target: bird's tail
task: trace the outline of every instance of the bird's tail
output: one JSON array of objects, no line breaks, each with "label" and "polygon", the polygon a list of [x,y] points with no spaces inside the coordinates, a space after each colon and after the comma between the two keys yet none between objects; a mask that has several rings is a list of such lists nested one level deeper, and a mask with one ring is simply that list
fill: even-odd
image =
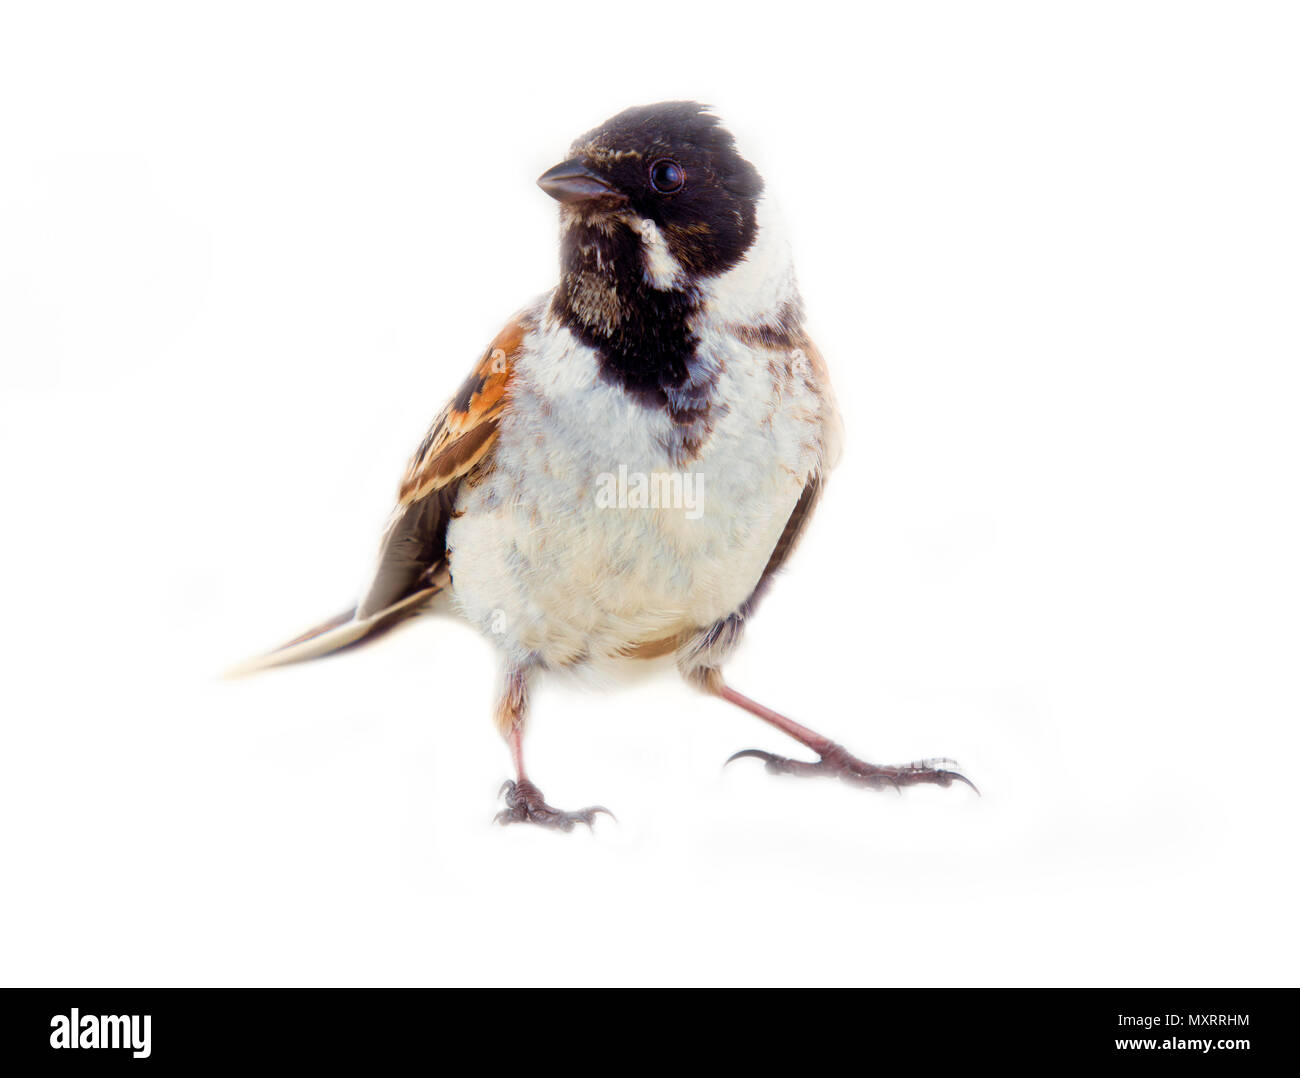
[{"label": "bird's tail", "polygon": [[272,668],[321,658],[371,641],[419,612],[446,587],[444,581],[436,581],[367,616],[358,617],[356,607],[324,622],[269,653],[240,664],[226,672],[226,677],[233,678]]}]

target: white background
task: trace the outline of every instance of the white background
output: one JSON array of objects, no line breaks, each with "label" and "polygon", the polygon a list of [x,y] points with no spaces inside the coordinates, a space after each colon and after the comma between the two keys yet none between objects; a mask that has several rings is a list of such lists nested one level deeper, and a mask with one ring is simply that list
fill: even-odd
[{"label": "white background", "polygon": [[[1286,4],[718,4],[7,4],[0,19],[0,448],[3,454],[0,979],[31,984],[1278,984],[1296,981],[1297,549],[1300,34]],[[829,360],[846,418],[849,448],[808,537],[728,672],[734,685],[882,762],[955,755],[985,791],[914,789],[899,797],[719,765],[736,748],[799,748],[660,668],[608,693],[554,681],[538,691],[528,747],[531,770],[555,805],[609,804],[620,823],[569,835],[491,825],[509,758],[490,721],[496,683],[492,646],[452,619],[426,619],[368,651],[232,684],[217,674],[353,601],[408,453],[505,317],[556,279],[555,208],[533,183],[577,135],[627,105],[686,95],[714,103],[786,208],[814,332]]]}]

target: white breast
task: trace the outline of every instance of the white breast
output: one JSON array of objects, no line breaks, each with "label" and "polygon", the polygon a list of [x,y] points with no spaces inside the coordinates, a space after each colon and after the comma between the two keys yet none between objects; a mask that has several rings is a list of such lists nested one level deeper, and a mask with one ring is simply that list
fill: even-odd
[{"label": "white breast", "polygon": [[[516,363],[490,471],[463,487],[447,537],[454,598],[461,612],[520,661],[533,657],[552,667],[617,655],[633,646],[711,624],[735,611],[751,595],[810,475],[819,468],[823,442],[823,408],[807,365],[770,349],[750,347],[707,311],[697,327],[700,359],[719,370],[708,434],[693,459],[676,469],[669,459],[673,421],[663,411],[640,404],[599,376],[595,354],[542,309],[540,327],[527,338]],[[658,488],[660,505],[641,506],[637,493]],[[736,303],[724,286],[717,298]]]}]

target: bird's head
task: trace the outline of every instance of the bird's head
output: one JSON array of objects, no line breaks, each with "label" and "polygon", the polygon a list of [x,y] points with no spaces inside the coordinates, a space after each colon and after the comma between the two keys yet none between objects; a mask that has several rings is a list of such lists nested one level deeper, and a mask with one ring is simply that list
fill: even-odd
[{"label": "bird's head", "polygon": [[620,254],[635,254],[646,285],[662,291],[680,291],[735,267],[754,243],[758,228],[757,208],[764,184],[756,169],[737,152],[733,137],[706,107],[695,102],[677,101],[627,109],[573,142],[569,159],[545,172],[537,183],[560,204],[565,237],[563,257],[565,271],[589,273],[606,265],[615,273]]}]

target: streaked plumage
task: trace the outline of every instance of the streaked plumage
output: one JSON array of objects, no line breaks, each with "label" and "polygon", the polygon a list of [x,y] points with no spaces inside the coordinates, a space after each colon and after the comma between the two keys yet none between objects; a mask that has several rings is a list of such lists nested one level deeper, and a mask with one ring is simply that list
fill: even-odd
[{"label": "streaked plumage", "polygon": [[[568,829],[596,812],[563,813],[548,806],[523,772],[522,737],[529,679],[534,673],[674,652],[683,675],[699,686],[745,707],[811,746],[823,759],[811,765],[762,754],[771,770],[828,772],[870,785],[952,781],[961,777],[928,762],[891,769],[864,764],[819,736],[725,687],[720,671],[763,593],[805,529],[840,449],[839,421],[824,362],[806,332],[790,251],[762,191],[762,181],[712,114],[695,103],[677,102],[626,111],[574,143],[570,160],[538,181],[561,202],[561,283],[506,323],[432,427],[406,470],[372,581],[357,607],[255,663],[277,666],[357,644],[437,601],[446,602],[499,647],[505,680],[496,718],[514,753],[519,782],[508,784],[503,822],[527,821]],[[652,504],[612,504],[608,496],[615,473],[664,494]]]}]

